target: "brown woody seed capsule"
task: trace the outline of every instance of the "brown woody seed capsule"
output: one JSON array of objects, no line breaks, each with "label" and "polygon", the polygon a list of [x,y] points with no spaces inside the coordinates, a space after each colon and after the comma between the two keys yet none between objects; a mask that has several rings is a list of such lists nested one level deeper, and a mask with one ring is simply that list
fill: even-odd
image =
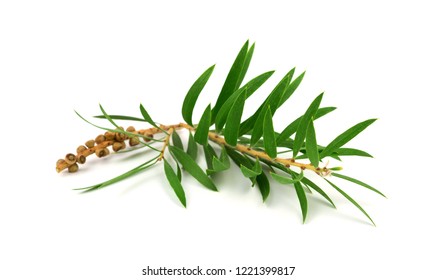
[{"label": "brown woody seed capsule", "polygon": [[133,126],[129,126],[126,130],[128,132],[135,132],[135,128]]},{"label": "brown woody seed capsule", "polygon": [[82,155],[79,155],[77,159],[77,162],[81,164],[84,164],[86,161],[86,157]]},{"label": "brown woody seed capsule", "polygon": [[95,140],[95,143],[99,144],[105,141],[106,140],[104,135],[98,135]]},{"label": "brown woody seed capsule", "polygon": [[153,140],[154,135],[152,134],[148,134],[144,136],[147,136],[145,137],[144,138],[145,142],[147,142],[151,141],[152,138]]},{"label": "brown woody seed capsule", "polygon": [[78,167],[77,163],[74,163],[74,164],[68,167],[68,171],[71,173],[77,172],[79,167]]},{"label": "brown woody seed capsule", "polygon": [[129,145],[131,146],[135,146],[139,144],[140,142],[138,138],[139,137],[134,137],[129,140]]},{"label": "brown woody seed capsule", "polygon": [[104,135],[106,139],[107,140],[114,140],[115,136],[115,133],[107,131],[107,133],[106,131]]},{"label": "brown woody seed capsule", "polygon": [[95,141],[93,140],[90,140],[86,141],[85,145],[89,148],[93,148],[95,145]]},{"label": "brown woody seed capsule", "polygon": [[126,135],[122,133],[116,133],[115,136],[115,140],[118,142],[124,142],[122,141],[126,140]]},{"label": "brown woody seed capsule", "polygon": [[105,152],[104,149],[97,149],[95,152],[96,156],[100,158],[105,156]]},{"label": "brown woody seed capsule", "polygon": [[56,162],[56,166],[58,166],[65,163],[65,160],[64,159],[60,159]]},{"label": "brown woody seed capsule", "polygon": [[108,148],[104,148],[104,156],[106,156],[110,154],[110,152]]},{"label": "brown woody seed capsule", "polygon": [[123,142],[115,142],[112,146],[114,152],[118,152],[119,150],[123,149],[123,143],[125,147],[125,143]]},{"label": "brown woody seed capsule", "polygon": [[87,151],[87,147],[86,147],[82,145],[78,147],[77,148],[76,150],[78,154],[79,154],[85,151],[86,149]]},{"label": "brown woody seed capsule", "polygon": [[66,155],[65,158],[65,162],[70,165],[75,163],[76,161],[76,156],[74,154],[70,153]]}]

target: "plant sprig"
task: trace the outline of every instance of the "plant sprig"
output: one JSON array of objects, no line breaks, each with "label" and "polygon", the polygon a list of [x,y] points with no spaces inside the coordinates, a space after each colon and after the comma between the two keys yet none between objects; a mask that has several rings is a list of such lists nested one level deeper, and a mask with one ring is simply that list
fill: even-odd
[{"label": "plant sprig", "polygon": [[[145,171],[161,162],[168,182],[182,205],[187,207],[187,201],[182,183],[182,176],[186,172],[208,189],[218,191],[213,179],[231,167],[230,162],[234,162],[244,177],[248,178],[252,186],[257,186],[264,202],[268,198],[270,191],[270,177],[280,184],[293,186],[299,201],[304,222],[307,217],[309,205],[307,195],[315,191],[331,205],[336,207],[329,195],[316,183],[307,177],[311,173],[323,178],[326,182],[354,205],[375,225],[368,213],[352,198],[326,177],[336,177],[366,188],[384,197],[384,194],[364,182],[336,172],[342,170],[342,167],[329,168],[324,161],[329,158],[340,159],[344,156],[372,157],[368,152],[344,146],[377,119],[369,119],[359,123],[344,131],[325,146],[318,144],[315,126],[316,120],[335,110],[335,107],[320,107],[324,93],[318,95],[300,117],[294,120],[281,132],[275,132],[273,116],[288,100],[294,93],[304,78],[305,71],[294,79],[295,67],[286,74],[254,113],[246,119],[242,119],[247,99],[270,78],[274,71],[265,72],[242,85],[254,52],[254,46],[247,41],[240,50],[229,72],[214,106],[207,106],[198,122],[194,122],[192,117],[199,96],[212,75],[215,65],[210,67],[196,80],[188,91],[182,106],[182,116],[185,122],[169,125],[157,124],[151,117],[143,105],[139,107],[141,116],[109,115],[100,104],[102,114],[94,117],[106,120],[116,128],[107,128],[95,125],[76,112],[80,118],[106,132],[78,147],[75,154],[70,153],[56,163],[57,172],[64,170],[76,173],[80,164],[84,164],[88,156],[95,154],[98,158],[110,155],[109,146],[117,153],[143,151],[143,147],[152,151],[156,154],[137,167],[107,181],[87,187],[76,189],[86,192],[100,189]],[[148,128],[137,130],[131,125],[125,130],[114,121],[125,121],[146,122],[152,126]],[[190,131],[186,150],[177,131],[183,129]],[[198,147],[203,147],[207,168],[202,167],[198,163]],[[280,157],[284,154],[292,154],[291,158]],[[127,149],[126,141],[133,148]]]}]

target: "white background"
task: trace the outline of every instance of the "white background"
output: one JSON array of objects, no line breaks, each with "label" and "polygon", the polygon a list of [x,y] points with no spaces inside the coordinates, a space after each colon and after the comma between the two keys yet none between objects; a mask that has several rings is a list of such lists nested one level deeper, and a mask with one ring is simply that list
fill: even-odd
[{"label": "white background", "polygon": [[[320,1],[184,1],[2,1],[0,5],[0,108],[1,121],[0,279],[166,279],[142,276],[140,271],[147,266],[223,268],[234,270],[236,266],[297,266],[293,279],[434,279],[434,198],[434,116],[435,72],[434,10],[429,1]],[[357,200],[375,220],[377,227],[371,226],[360,212],[326,185],[322,185],[336,202],[338,210],[329,207],[317,194],[309,195],[309,212],[306,224],[302,224],[294,188],[273,184],[270,198],[264,205],[257,189],[252,189],[235,168],[217,181],[220,193],[209,192],[188,176],[183,177],[189,208],[181,207],[165,179],[162,166],[98,192],[82,195],[71,189],[96,183],[128,170],[145,159],[142,154],[132,158],[116,155],[101,160],[91,159],[78,174],[56,174],[54,166],[57,159],[100,132],[82,121],[74,113],[74,109],[89,117],[98,113],[99,101],[110,113],[139,115],[138,106],[141,101],[155,120],[164,123],[178,123],[181,119],[181,103],[192,82],[210,65],[217,64],[211,80],[200,97],[194,116],[197,120],[204,107],[215,100],[233,59],[246,39],[256,42],[256,49],[247,79],[271,69],[277,72],[247,103],[246,117],[255,110],[262,99],[291,67],[297,66],[297,73],[307,70],[302,86],[274,118],[278,131],[304,111],[316,95],[325,90],[322,106],[338,106],[337,110],[316,123],[319,142],[324,144],[355,123],[373,117],[380,119],[348,145],[369,151],[375,158],[344,159],[344,173],[362,179],[386,193],[387,199],[339,179],[333,180]],[[237,276],[204,279],[233,279]],[[276,276],[270,279],[288,279]]]}]

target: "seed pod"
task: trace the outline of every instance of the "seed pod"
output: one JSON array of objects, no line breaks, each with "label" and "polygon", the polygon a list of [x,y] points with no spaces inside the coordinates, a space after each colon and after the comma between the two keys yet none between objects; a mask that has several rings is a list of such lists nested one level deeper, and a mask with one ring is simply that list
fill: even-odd
[{"label": "seed pod", "polygon": [[134,137],[129,140],[129,145],[131,146],[135,146],[139,144],[140,144],[140,142],[138,138],[139,137]]},{"label": "seed pod", "polygon": [[106,140],[104,135],[98,135],[95,140],[95,143],[99,144],[105,141]]},{"label": "seed pod", "polygon": [[68,171],[71,173],[77,172],[79,168],[77,164],[78,163],[74,163],[74,164],[68,167]]},{"label": "seed pod", "polygon": [[104,135],[107,141],[108,139],[109,141],[114,140],[115,136],[115,133],[108,131],[107,132],[106,131]]},{"label": "seed pod", "polygon": [[76,156],[74,154],[70,153],[66,155],[65,158],[65,162],[70,165],[75,163],[76,161]]},{"label": "seed pod", "polygon": [[124,142],[122,141],[126,140],[127,136],[125,134],[121,133],[115,133],[115,141],[120,142]]},{"label": "seed pod", "polygon": [[125,148],[125,142],[115,142],[112,147],[114,152],[117,152],[122,149]]},{"label": "seed pod", "polygon": [[84,146],[84,145],[80,145],[82,146],[77,147],[76,152],[79,154],[85,151],[86,149],[87,151],[87,147]]},{"label": "seed pod", "polygon": [[106,156],[110,154],[110,152],[108,148],[104,148],[104,156]]},{"label": "seed pod", "polygon": [[134,127],[133,126],[129,126],[126,130],[127,132],[131,132],[132,133],[136,131]]},{"label": "seed pod", "polygon": [[83,155],[79,155],[77,159],[77,162],[80,164],[84,164],[86,161],[86,157]]},{"label": "seed pod", "polygon": [[104,149],[97,149],[95,152],[96,156],[99,158],[103,157],[105,156],[105,152]]},{"label": "seed pod", "polygon": [[86,141],[85,145],[89,148],[93,148],[95,145],[95,141],[93,140],[90,140]]},{"label": "seed pod", "polygon": [[154,136],[153,134],[147,134],[146,136],[145,134],[144,141],[147,142],[148,142],[152,140]]},{"label": "seed pod", "polygon": [[64,159],[60,159],[56,162],[56,166],[58,166],[66,163]]}]

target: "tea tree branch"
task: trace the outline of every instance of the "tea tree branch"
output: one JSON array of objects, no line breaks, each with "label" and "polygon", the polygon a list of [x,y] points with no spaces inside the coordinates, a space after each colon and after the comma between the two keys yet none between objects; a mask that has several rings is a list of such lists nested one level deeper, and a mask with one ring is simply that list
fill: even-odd
[{"label": "tea tree branch", "polygon": [[[214,105],[210,104],[204,109],[200,119],[194,122],[193,113],[199,96],[214,71],[215,65],[210,67],[195,80],[185,97],[181,109],[184,122],[171,125],[164,125],[154,121],[144,106],[140,103],[139,110],[142,117],[121,115],[111,115],[100,105],[101,114],[95,117],[106,120],[116,128],[106,128],[93,124],[76,112],[80,118],[105,132],[79,146],[74,153],[70,153],[56,162],[56,172],[66,170],[75,174],[79,169],[79,165],[85,164],[89,156],[106,157],[111,153],[109,149],[116,153],[135,152],[150,150],[156,153],[152,157],[133,169],[102,183],[79,189],[85,192],[97,190],[145,171],[161,162],[169,185],[185,208],[187,203],[181,180],[182,176],[186,172],[211,191],[218,191],[213,179],[221,173],[231,168],[232,160],[240,170],[241,175],[247,178],[252,186],[257,185],[264,202],[268,197],[270,192],[270,179],[289,186],[295,191],[300,204],[303,222],[307,219],[308,205],[307,195],[318,194],[334,207],[334,203],[324,188],[308,178],[307,174],[312,172],[325,181],[324,185],[339,193],[354,205],[373,223],[372,219],[359,204],[335,183],[329,180],[338,178],[365,188],[383,196],[384,194],[362,181],[336,172],[343,169],[339,167],[327,167],[329,158],[340,160],[344,157],[355,156],[372,157],[368,152],[346,146],[349,142],[373,123],[377,119],[369,119],[359,123],[346,130],[324,146],[317,141],[316,120],[334,111],[336,107],[321,107],[324,93],[319,94],[306,109],[301,107],[301,116],[294,120],[281,132],[275,132],[273,119],[276,112],[285,105],[303,80],[304,72],[294,78],[295,68],[288,71],[254,113],[246,119],[242,119],[246,102],[271,76],[275,71],[269,71],[255,77],[243,84],[254,50],[254,44],[250,46],[248,40],[240,50],[230,70]],[[146,122],[152,127],[137,130],[131,125],[126,130],[117,125],[117,121]],[[197,163],[199,146],[203,148],[207,169]],[[177,130],[186,129],[189,134],[186,150]],[[293,157],[281,156],[289,152]]]}]

